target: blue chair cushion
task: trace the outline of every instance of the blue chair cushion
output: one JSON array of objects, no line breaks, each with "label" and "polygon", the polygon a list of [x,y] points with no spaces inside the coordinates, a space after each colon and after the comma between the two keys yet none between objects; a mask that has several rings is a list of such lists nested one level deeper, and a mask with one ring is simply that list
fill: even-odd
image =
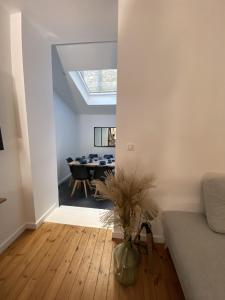
[{"label": "blue chair cushion", "polygon": [[112,159],[113,157],[113,155],[111,154],[105,154],[104,157],[106,159]]},{"label": "blue chair cushion", "polygon": [[87,164],[87,160],[84,160],[84,159],[79,162],[82,164]]}]

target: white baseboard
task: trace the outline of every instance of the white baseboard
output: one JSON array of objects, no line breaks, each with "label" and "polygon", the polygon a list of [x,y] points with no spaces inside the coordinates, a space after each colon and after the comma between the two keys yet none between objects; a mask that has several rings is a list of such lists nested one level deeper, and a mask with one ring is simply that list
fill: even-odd
[{"label": "white baseboard", "polygon": [[164,244],[165,242],[164,236],[160,235],[154,235],[153,233],[153,239],[155,243],[157,243]]},{"label": "white baseboard", "polygon": [[8,237],[5,241],[0,244],[0,254],[10,246],[20,235],[24,232],[26,228],[26,224],[25,224],[21,226],[15,231],[15,232]]},{"label": "white baseboard", "polygon": [[66,175],[64,178],[63,178],[59,180],[58,185],[62,184],[64,182],[70,178],[71,174]]},{"label": "white baseboard", "polygon": [[34,230],[38,228],[44,221],[47,217],[58,205],[56,203],[50,207],[36,222],[28,222],[19,227],[16,231],[12,234],[4,241],[0,244],[0,254],[10,246],[26,229]]},{"label": "white baseboard", "polygon": [[[161,244],[165,243],[165,240],[163,236],[159,235],[154,235],[153,233],[153,239],[155,243],[163,243]],[[123,239],[123,233],[120,231],[113,231],[112,234],[112,238],[117,239]],[[145,234],[141,234],[141,240],[145,240]]]},{"label": "white baseboard", "polygon": [[59,206],[55,203],[35,222],[27,222],[26,225],[26,229],[29,229],[34,230],[40,227],[40,226],[45,220],[52,211],[57,207]]}]

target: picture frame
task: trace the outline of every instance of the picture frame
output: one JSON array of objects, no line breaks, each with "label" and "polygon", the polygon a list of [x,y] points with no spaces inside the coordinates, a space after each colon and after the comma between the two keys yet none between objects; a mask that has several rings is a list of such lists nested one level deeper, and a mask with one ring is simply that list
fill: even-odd
[{"label": "picture frame", "polygon": [[3,140],[1,131],[1,127],[0,129],[0,150],[4,150]]},{"label": "picture frame", "polygon": [[94,147],[115,147],[116,145],[116,127],[94,127]]}]

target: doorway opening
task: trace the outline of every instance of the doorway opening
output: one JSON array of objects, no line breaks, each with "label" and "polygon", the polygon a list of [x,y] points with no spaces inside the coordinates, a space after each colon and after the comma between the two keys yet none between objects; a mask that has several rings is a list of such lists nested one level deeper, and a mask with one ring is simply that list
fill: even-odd
[{"label": "doorway opening", "polygon": [[[108,199],[101,199],[95,185],[96,180],[104,180],[108,171],[114,173],[115,169],[116,161],[115,151],[116,147],[116,110],[117,88],[117,43],[113,41],[109,42],[96,42],[58,45],[52,46],[52,68],[54,95],[54,105],[56,136],[57,160],[59,200],[59,206],[58,213],[65,216],[65,212],[71,211],[83,215],[87,218],[87,214],[101,214],[104,210],[108,210],[113,208],[112,202]],[[64,217],[60,218],[64,221]]]}]

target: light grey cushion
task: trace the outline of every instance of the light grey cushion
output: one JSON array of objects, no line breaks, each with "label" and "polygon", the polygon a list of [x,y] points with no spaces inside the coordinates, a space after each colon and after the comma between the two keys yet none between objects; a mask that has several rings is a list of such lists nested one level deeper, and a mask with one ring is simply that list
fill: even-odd
[{"label": "light grey cushion", "polygon": [[176,269],[186,300],[225,300],[225,235],[216,233],[211,230],[207,224],[206,217],[202,214],[198,213],[171,211],[163,212],[163,224],[166,243],[168,247]]},{"label": "light grey cushion", "polygon": [[214,231],[220,233],[225,233],[225,175],[223,174],[208,173],[203,180],[202,186],[203,192],[203,203],[205,208],[205,212],[207,217],[207,221],[210,228]]}]

